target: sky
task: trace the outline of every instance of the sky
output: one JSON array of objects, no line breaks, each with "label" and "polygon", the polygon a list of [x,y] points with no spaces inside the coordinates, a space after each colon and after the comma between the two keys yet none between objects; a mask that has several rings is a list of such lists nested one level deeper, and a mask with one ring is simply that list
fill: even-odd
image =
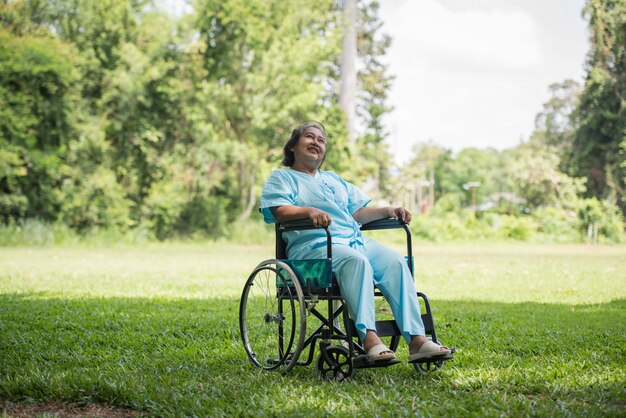
[{"label": "sky", "polygon": [[535,117],[550,96],[548,89],[550,84],[570,79],[584,83],[584,65],[589,46],[587,25],[581,15],[585,0],[381,0],[379,14],[383,24],[382,31],[392,37],[393,42],[386,59],[390,74],[395,76],[388,103],[395,108],[384,120],[390,135],[388,141],[397,163],[410,159],[412,147],[419,142],[432,141],[455,152],[467,147],[504,149],[513,147],[529,137],[533,130]]}]

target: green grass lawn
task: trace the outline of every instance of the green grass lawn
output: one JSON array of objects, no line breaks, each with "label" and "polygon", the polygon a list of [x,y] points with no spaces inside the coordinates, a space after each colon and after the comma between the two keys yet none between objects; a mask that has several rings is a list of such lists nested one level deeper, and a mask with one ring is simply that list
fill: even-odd
[{"label": "green grass lawn", "polygon": [[415,245],[417,289],[429,295],[440,341],[457,349],[456,357],[437,372],[423,377],[405,362],[408,349],[403,342],[397,352],[403,363],[384,369],[358,370],[353,380],[342,383],[320,381],[314,365],[284,374],[260,371],[249,364],[238,335],[238,304],[243,283],[256,264],[272,255],[272,247],[213,243],[205,245],[178,244],[103,248],[0,248],[0,408],[8,415],[29,405],[68,407],[85,415],[93,405],[107,407],[100,414],[163,416],[323,416],[327,415],[398,416],[626,416],[626,247],[518,244]]}]

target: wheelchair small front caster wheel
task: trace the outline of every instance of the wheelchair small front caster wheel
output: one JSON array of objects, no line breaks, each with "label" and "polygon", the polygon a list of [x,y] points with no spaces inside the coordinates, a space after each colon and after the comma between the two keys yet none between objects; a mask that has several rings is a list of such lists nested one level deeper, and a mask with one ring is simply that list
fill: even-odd
[{"label": "wheelchair small front caster wheel", "polygon": [[438,370],[442,367],[443,363],[443,361],[434,361],[430,362],[418,363],[413,363],[415,370],[424,375],[434,372]]},{"label": "wheelchair small front caster wheel", "polygon": [[343,381],[354,376],[355,370],[353,366],[349,350],[342,346],[328,346],[324,349],[323,347],[317,361],[317,369],[321,378],[328,380]]}]

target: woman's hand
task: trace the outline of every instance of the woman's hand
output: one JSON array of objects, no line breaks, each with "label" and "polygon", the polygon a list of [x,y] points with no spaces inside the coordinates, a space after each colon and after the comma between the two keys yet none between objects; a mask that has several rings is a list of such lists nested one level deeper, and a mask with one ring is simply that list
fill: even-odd
[{"label": "woman's hand", "polygon": [[328,213],[314,207],[310,207],[308,217],[312,221],[314,226],[321,227],[325,227],[331,225],[331,219]]},{"label": "woman's hand", "polygon": [[389,216],[394,219],[398,220],[406,224],[409,224],[412,218],[410,211],[402,207],[389,207]]},{"label": "woman's hand", "polygon": [[363,207],[351,215],[359,224],[366,224],[375,220],[391,218],[398,220],[406,224],[410,223],[412,216],[409,210],[402,207],[379,207],[377,208]]}]

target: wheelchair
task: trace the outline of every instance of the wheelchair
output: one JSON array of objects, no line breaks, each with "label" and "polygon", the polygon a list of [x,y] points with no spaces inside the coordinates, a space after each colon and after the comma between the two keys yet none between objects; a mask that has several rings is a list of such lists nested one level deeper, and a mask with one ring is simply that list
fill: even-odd
[{"label": "wheelchair", "polygon": [[[252,271],[245,284],[240,301],[239,322],[241,339],[248,358],[254,366],[267,370],[277,370],[287,372],[297,366],[309,366],[315,359],[315,349],[319,344],[319,354],[315,362],[319,376],[324,379],[340,381],[353,377],[357,368],[387,367],[399,363],[398,359],[378,362],[369,360],[358,338],[355,325],[348,315],[347,308],[331,268],[332,256],[331,236],[327,227],[315,227],[310,220],[284,222],[276,224],[276,258],[263,261]],[[318,228],[325,229],[327,259],[289,260],[286,255],[286,244],[282,237],[285,232]],[[382,219],[362,225],[361,231],[402,229],[406,232],[407,262],[413,276],[411,232],[405,223],[392,219]],[[395,352],[402,337],[396,322],[392,320],[376,320],[376,330],[379,336],[389,340],[388,347]],[[429,301],[424,293],[416,292],[422,307],[422,318],[426,332],[426,337],[438,344]],[[419,373],[427,373],[441,368],[445,362],[453,358],[454,348],[452,354],[423,358],[412,363]],[[375,297],[383,297],[382,293],[376,289]]]}]

